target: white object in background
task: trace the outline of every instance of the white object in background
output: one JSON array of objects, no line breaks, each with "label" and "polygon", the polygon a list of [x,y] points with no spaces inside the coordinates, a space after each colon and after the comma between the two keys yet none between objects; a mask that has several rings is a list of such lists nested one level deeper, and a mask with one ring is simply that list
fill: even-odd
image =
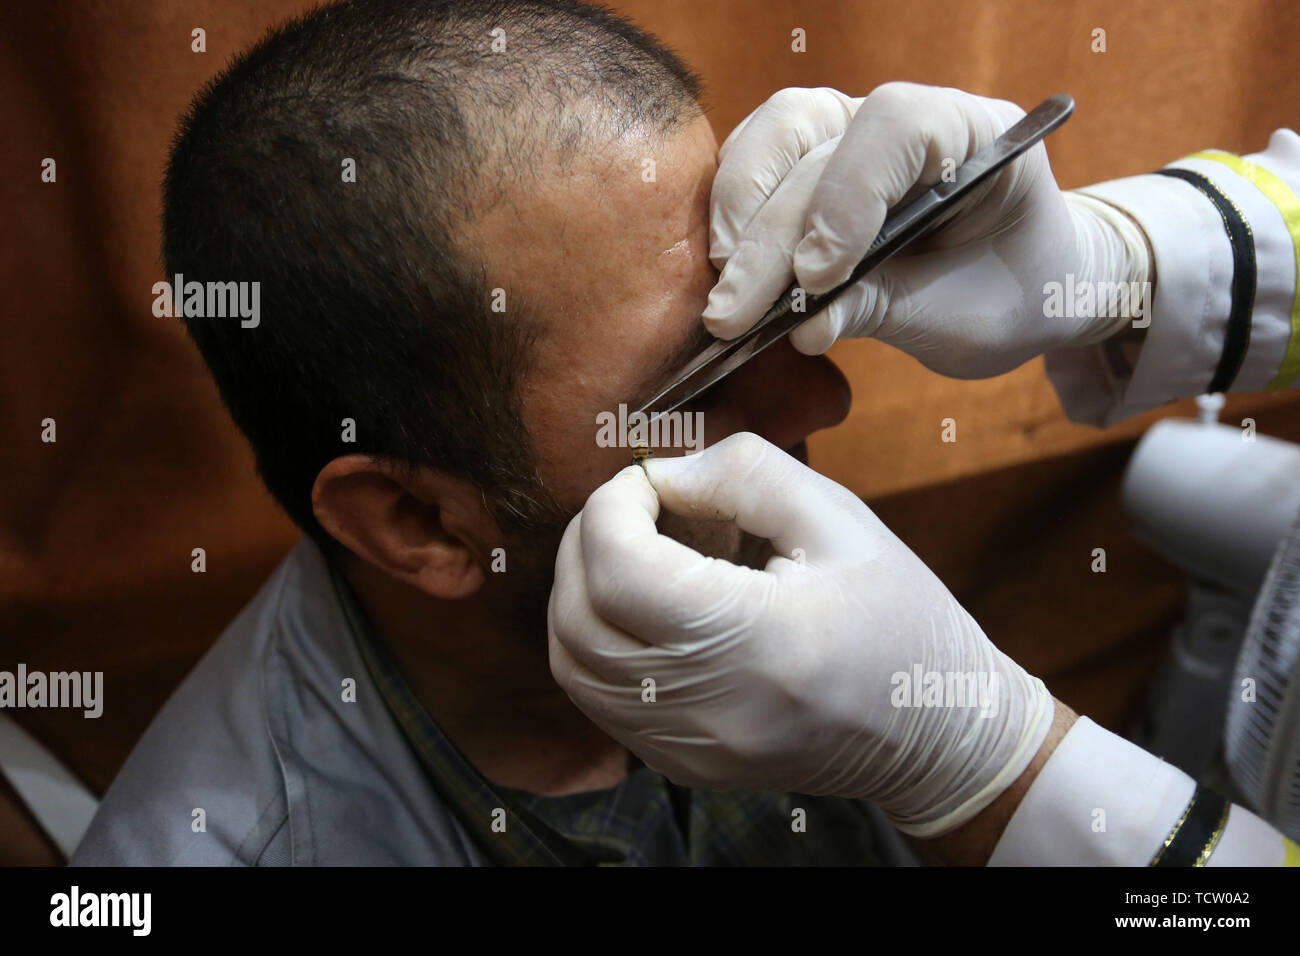
[{"label": "white object in background", "polygon": [[1300,520],[1296,521],[1278,551],[1260,593],[1238,658],[1233,686],[1228,696],[1225,741],[1226,759],[1234,780],[1262,816],[1294,840],[1300,840]]},{"label": "white object in background", "polygon": [[[1254,433],[1243,427],[1204,421],[1168,419],[1156,423],[1141,439],[1129,464],[1123,487],[1124,507],[1133,520],[1136,537],[1196,579],[1212,583],[1250,599],[1258,591],[1277,547],[1300,508],[1300,446]],[[1203,417],[1211,410],[1202,405]]]},{"label": "white object in background", "polygon": [[1233,782],[1256,812],[1293,839],[1300,839],[1300,519],[1300,446],[1254,433],[1253,429],[1217,423],[1222,396],[1201,396],[1198,421],[1167,419],[1150,428],[1135,450],[1125,478],[1123,497],[1137,536],[1192,578],[1188,618],[1175,634],[1169,658],[1152,688],[1143,745],[1197,777],[1207,769],[1221,740]]},{"label": "white object in background", "polygon": [[1196,400],[1198,411],[1198,421],[1204,424],[1216,424],[1219,420],[1219,414],[1226,402],[1225,396],[1221,393],[1211,393],[1199,396]]},{"label": "white object in background", "polygon": [[0,712],[0,769],[51,839],[69,860],[84,835],[100,802],[63,765],[58,759],[10,718]]}]

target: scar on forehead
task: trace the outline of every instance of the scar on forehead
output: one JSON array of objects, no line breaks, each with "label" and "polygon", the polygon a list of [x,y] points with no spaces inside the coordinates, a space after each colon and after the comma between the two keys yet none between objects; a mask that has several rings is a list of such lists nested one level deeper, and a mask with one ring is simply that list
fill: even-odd
[{"label": "scar on forehead", "polygon": [[675,243],[670,247],[662,251],[659,255],[676,255],[689,253],[690,249],[690,239],[684,238]]}]

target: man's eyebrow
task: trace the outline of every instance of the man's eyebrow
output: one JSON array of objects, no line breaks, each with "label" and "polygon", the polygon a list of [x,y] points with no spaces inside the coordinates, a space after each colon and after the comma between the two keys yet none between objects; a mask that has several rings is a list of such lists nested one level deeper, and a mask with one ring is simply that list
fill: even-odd
[{"label": "man's eyebrow", "polygon": [[706,328],[701,322],[694,325],[691,333],[667,356],[661,361],[654,371],[643,378],[635,388],[633,409],[638,407],[669,383],[668,378],[681,372],[685,365],[718,340]]}]

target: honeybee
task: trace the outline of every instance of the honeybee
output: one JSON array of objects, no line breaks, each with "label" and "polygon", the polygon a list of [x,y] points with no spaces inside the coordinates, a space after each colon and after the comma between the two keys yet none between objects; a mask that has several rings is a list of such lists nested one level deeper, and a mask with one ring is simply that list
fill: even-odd
[{"label": "honeybee", "polygon": [[654,455],[649,446],[643,443],[639,443],[632,446],[632,464],[640,464]]}]

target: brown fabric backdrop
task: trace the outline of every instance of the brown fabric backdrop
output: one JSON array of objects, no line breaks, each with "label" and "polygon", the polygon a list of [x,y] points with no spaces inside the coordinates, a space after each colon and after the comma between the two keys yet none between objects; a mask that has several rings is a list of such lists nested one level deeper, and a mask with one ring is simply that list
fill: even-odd
[{"label": "brown fabric backdrop", "polygon": [[[201,83],[271,24],[308,5],[291,0],[135,0],[119,3],[6,4],[0,12],[4,210],[4,346],[0,354],[0,669],[104,670],[106,709],[97,721],[56,709],[12,714],[100,793],[167,695],[297,537],[258,484],[247,453],[177,322],[152,316],[150,286],[163,275],[158,259],[159,182],[174,121]],[[859,95],[892,78],[954,86],[1031,105],[1054,91],[1070,92],[1078,102],[1077,116],[1049,141],[1054,167],[1064,188],[1140,172],[1204,146],[1257,151],[1275,127],[1295,125],[1300,81],[1289,40],[1299,35],[1300,9],[1281,0],[1048,2],[923,0],[627,0],[614,5],[675,47],[704,77],[719,139],[764,98],[781,87],[830,85]],[[1037,362],[993,381],[948,382],[876,343],[845,343],[834,352],[854,382],[857,401],[850,420],[813,441],[814,463],[859,493],[934,567],[1002,647],[1048,681],[1056,694],[1111,727],[1132,716],[1183,598],[1178,575],[1133,542],[1118,506],[1117,483],[1133,439],[1155,416],[1106,433],[1067,424]],[[53,859],[0,786],[0,861]],[[1256,416],[1262,431],[1300,439],[1293,397],[1234,399],[1227,414]],[[1108,549],[1108,573],[1089,572],[1093,547]],[[955,417],[959,441],[939,442],[939,422]],[[57,159],[57,184],[39,180],[44,157]],[[207,549],[207,573],[189,570],[194,547]],[[194,27],[207,30],[207,53],[190,52]],[[807,31],[807,53],[790,51],[794,28]],[[46,417],[57,421],[57,443],[39,440]],[[1106,30],[1107,52],[1090,51],[1094,28]]]}]

